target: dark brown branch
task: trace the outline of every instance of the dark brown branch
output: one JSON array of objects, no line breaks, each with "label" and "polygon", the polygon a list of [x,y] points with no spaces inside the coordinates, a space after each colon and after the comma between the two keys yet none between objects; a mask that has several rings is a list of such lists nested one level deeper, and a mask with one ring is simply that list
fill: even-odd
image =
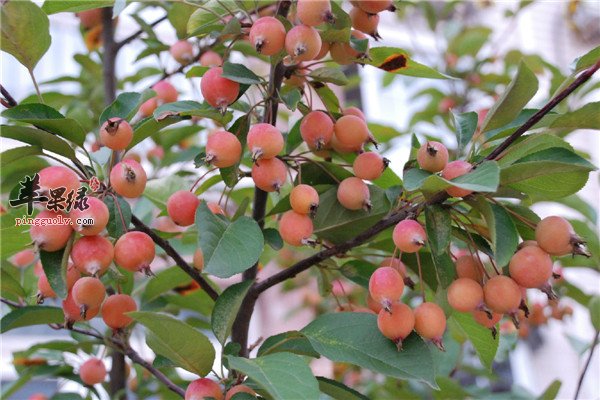
[{"label": "dark brown branch", "polygon": [[218,294],[208,282],[202,276],[199,272],[188,264],[175,249],[171,246],[169,242],[159,236],[151,229],[140,220],[136,216],[132,215],[132,222],[137,229],[137,230],[145,233],[151,237],[156,244],[160,247],[175,261],[178,266],[200,285],[200,287],[214,300],[218,299]]},{"label": "dark brown branch", "polygon": [[584,367],[579,378],[577,388],[574,396],[574,400],[577,400],[581,389],[583,384],[584,378],[588,370],[592,360],[595,349],[597,346],[600,335],[600,331],[596,331],[595,336],[591,344],[590,352],[587,359]]},{"label": "dark brown branch", "polygon": [[0,298],[0,302],[1,302],[9,306],[14,308],[18,308],[22,307],[22,305],[16,302],[14,302],[8,299],[4,298]]},{"label": "dark brown branch", "polygon": [[[115,46],[117,50],[121,49],[124,46],[128,44],[144,33],[144,29],[140,29],[124,39],[119,42],[115,43]],[[167,15],[164,16],[149,24],[150,27],[154,27],[167,19]]]},{"label": "dark brown branch", "polygon": [[124,353],[135,363],[140,365],[150,372],[160,381],[172,391],[176,393],[183,398],[185,395],[185,390],[174,383],[165,375],[160,371],[151,365],[148,361],[144,360],[141,356],[130,347],[128,347]]},{"label": "dark brown branch", "polygon": [[102,21],[103,25],[102,29],[103,49],[103,74],[105,98],[105,103],[108,105],[114,101],[116,97],[116,81],[115,66],[118,49],[114,40],[114,31],[112,7],[102,8]]},{"label": "dark brown branch", "polygon": [[10,108],[14,107],[18,104],[17,102],[12,96],[4,87],[4,86],[0,84],[0,92],[3,98],[1,99],[3,104],[6,108]]}]

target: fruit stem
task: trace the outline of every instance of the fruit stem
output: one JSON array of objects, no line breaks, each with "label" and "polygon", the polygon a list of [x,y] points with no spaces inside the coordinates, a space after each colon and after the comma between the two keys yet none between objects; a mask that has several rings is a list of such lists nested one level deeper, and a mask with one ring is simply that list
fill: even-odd
[{"label": "fruit stem", "polygon": [[423,302],[425,302],[426,301],[425,296],[425,292],[423,279],[422,274],[422,269],[419,252],[416,252],[416,257],[417,261],[418,269],[420,284],[421,294]]}]

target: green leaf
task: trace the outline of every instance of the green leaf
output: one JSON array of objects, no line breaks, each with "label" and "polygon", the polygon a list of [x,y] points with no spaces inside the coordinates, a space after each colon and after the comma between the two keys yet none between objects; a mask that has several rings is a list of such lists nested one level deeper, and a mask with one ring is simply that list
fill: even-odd
[{"label": "green leaf", "polygon": [[71,160],[76,158],[74,151],[67,142],[52,134],[39,129],[24,126],[2,125],[0,128],[0,137],[16,140],[35,146],[43,147],[44,150],[63,156]]},{"label": "green leaf", "polygon": [[66,271],[68,258],[70,254],[71,243],[70,242],[67,248],[52,252],[40,251],[40,259],[45,274],[51,287],[59,298],[67,298]]},{"label": "green leaf", "polygon": [[501,205],[490,203],[482,197],[478,197],[476,201],[471,203],[481,213],[485,220],[489,229],[492,243],[492,248],[496,262],[501,267],[506,266],[517,249],[519,238],[518,232],[511,216]]},{"label": "green leaf", "polygon": [[369,400],[369,398],[365,396],[353,389],[347,386],[340,382],[324,377],[317,376],[320,391],[331,397],[336,400]]},{"label": "green leaf", "polygon": [[328,24],[324,25],[325,29],[319,31],[322,41],[331,43],[336,42],[343,42],[347,43],[350,39],[351,35],[351,21],[349,15],[335,2],[331,2],[331,9],[332,13],[336,21],[332,24]]},{"label": "green leaf", "polygon": [[186,73],[186,78],[197,77],[201,77],[210,69],[209,67],[201,66],[193,66],[193,67],[189,69]]},{"label": "green leaf", "polygon": [[477,128],[478,120],[478,116],[476,112],[468,112],[466,113],[457,114],[453,113],[454,123],[457,131],[456,133],[458,145],[458,153],[462,155],[466,147],[471,140]]},{"label": "green leaf", "polygon": [[[245,114],[237,119],[228,130],[236,136],[242,145],[242,154],[244,153],[247,141],[247,136],[250,126],[250,118],[249,114]],[[229,187],[233,188],[239,180],[239,167],[241,160],[237,162],[237,163],[230,167],[220,169],[220,174],[225,184]]]},{"label": "green leaf", "polygon": [[[86,132],[76,120],[64,117],[61,113],[54,109],[43,104],[32,103],[21,104],[2,112],[2,116],[8,119],[34,125],[39,128],[55,134],[73,142],[82,147],[85,140]],[[8,3],[13,4],[14,2]]]},{"label": "green leaf", "polygon": [[19,161],[26,157],[36,155],[43,155],[42,147],[38,146],[23,146],[21,147],[16,147],[12,148],[0,153],[0,167],[4,166],[16,161]]},{"label": "green leaf", "polygon": [[437,255],[445,253],[450,243],[451,225],[450,211],[439,205],[430,205],[425,207],[426,228],[429,245],[433,253]]},{"label": "green leaf", "polygon": [[217,339],[222,344],[224,344],[231,332],[232,327],[238,311],[249,289],[252,285],[253,281],[248,280],[235,284],[229,287],[222,293],[218,297],[213,310],[211,318],[212,329]]},{"label": "green leaf", "polygon": [[129,203],[119,196],[117,196],[117,202],[114,197],[109,195],[104,197],[103,201],[109,209],[109,220],[106,229],[111,237],[117,239],[128,231],[128,228],[131,222],[132,214]]},{"label": "green leaf", "polygon": [[310,83],[311,87],[315,90],[317,94],[325,106],[326,109],[331,113],[341,113],[341,110],[338,97],[327,85],[320,82],[311,81]]},{"label": "green leaf", "polygon": [[50,47],[51,39],[49,28],[49,20],[46,14],[36,5],[32,2],[28,1],[9,1],[3,3],[0,9],[0,49],[12,55],[31,72],[42,57]]},{"label": "green leaf", "polygon": [[20,308],[16,308],[4,315],[0,321],[0,333],[5,333],[13,329],[27,326],[48,324],[53,323],[62,323],[64,319],[63,308],[44,306],[25,306]]},{"label": "green leaf", "polygon": [[[456,274],[455,266],[447,252],[443,253],[437,254],[431,253],[431,257],[435,271],[436,281],[439,282],[442,288],[447,288],[452,282],[455,278]],[[425,266],[425,265],[422,265],[423,269],[424,280],[427,281],[426,277],[430,274]],[[428,283],[432,289],[435,288]],[[414,266],[411,262],[411,267]],[[423,260],[420,261],[424,264]]]},{"label": "green leaf", "polygon": [[161,313],[137,311],[126,313],[147,328],[146,344],[156,353],[165,357],[181,368],[204,377],[211,371],[215,356],[215,351],[210,341],[205,335],[183,322],[166,314]]},{"label": "green leaf", "polygon": [[251,267],[257,262],[264,247],[264,239],[258,224],[251,218],[243,216],[231,223],[214,215],[208,208],[205,202],[201,202],[196,213],[196,225],[198,229],[199,243],[204,255],[205,264],[204,272],[223,278],[229,277],[246,270]]},{"label": "green leaf", "polygon": [[268,228],[263,230],[263,235],[266,243],[270,246],[275,250],[280,250],[283,246],[283,241],[281,236],[278,230],[273,228]]},{"label": "green leaf", "polygon": [[411,191],[419,189],[427,193],[436,193],[451,186],[455,186],[461,188],[478,192],[494,192],[498,189],[500,178],[500,170],[496,161],[485,161],[475,169],[469,173],[458,177],[452,180],[447,180],[438,175],[414,168],[405,172],[404,179],[404,183],[405,189]]},{"label": "green leaf", "polygon": [[454,312],[449,319],[453,326],[457,330],[459,334],[463,336],[471,342],[477,353],[483,365],[486,369],[490,370],[498,348],[499,339],[498,335],[494,339],[487,328],[477,323],[469,313],[460,313]]},{"label": "green leaf", "polygon": [[280,352],[287,352],[316,358],[320,357],[319,353],[316,353],[312,347],[309,340],[301,333],[297,331],[287,331],[267,338],[258,350],[258,356],[262,356],[268,354]]},{"label": "green leaf", "polygon": [[223,16],[228,14],[227,10],[216,0],[209,0],[203,4],[203,8],[198,8],[190,17],[187,24],[187,29],[188,37],[196,36],[201,37],[206,35],[214,31],[219,32],[223,30],[225,23],[223,19]]},{"label": "green leaf", "polygon": [[528,135],[524,137],[522,141],[517,142],[517,145],[511,146],[503,157],[497,162],[503,169],[509,165],[531,154],[550,148],[564,148],[573,151],[572,146],[562,139],[554,135],[548,134],[536,134],[534,135]]},{"label": "green leaf", "polygon": [[113,5],[114,1],[115,0],[45,0],[42,9],[45,13],[49,15],[61,12],[78,12],[98,8],[109,7]]},{"label": "green leaf", "polygon": [[537,399],[538,400],[552,400],[556,399],[561,387],[562,383],[558,380],[554,380],[547,388]]},{"label": "green leaf", "polygon": [[305,400],[318,400],[320,396],[317,381],[312,372],[302,357],[291,353],[277,353],[259,357],[254,359],[249,359],[241,357],[227,356],[230,368],[241,372],[249,377],[274,398],[281,400],[296,400],[301,398]]},{"label": "green leaf", "polygon": [[104,109],[99,119],[99,125],[101,125],[110,118],[122,118],[128,121],[134,116],[141,104],[140,101],[142,97],[141,93],[128,92],[120,94],[109,106]]},{"label": "green leaf", "polygon": [[172,2],[167,14],[169,21],[176,31],[177,36],[180,40],[186,38],[187,34],[187,26],[189,18],[196,9],[193,5],[180,2]]},{"label": "green leaf", "polygon": [[290,111],[295,111],[298,105],[302,98],[301,92],[296,88],[291,88],[291,90],[285,90],[290,88],[286,86],[281,91],[280,95],[281,99]]},{"label": "green leaf", "polygon": [[302,120],[300,118],[294,125],[286,137],[286,150],[285,148],[286,153],[291,154],[303,141],[300,131],[300,125]]},{"label": "green leaf", "polygon": [[550,125],[551,128],[561,128],[584,129],[593,129],[600,130],[600,102],[591,102],[576,110],[561,115],[557,118]]},{"label": "green leaf", "polygon": [[155,204],[160,210],[166,210],[166,204],[170,196],[177,191],[189,188],[188,182],[180,176],[174,175],[151,180],[147,182],[143,195]]},{"label": "green leaf", "polygon": [[448,45],[448,53],[456,55],[460,57],[467,55],[476,56],[479,51],[486,42],[492,31],[490,28],[478,26],[476,27],[467,28],[453,38]]},{"label": "green leaf", "polygon": [[372,274],[378,267],[375,265],[365,261],[361,260],[352,260],[343,264],[340,269],[340,272],[347,278],[368,290],[369,280]]},{"label": "green leaf", "polygon": [[9,273],[4,269],[0,269],[0,291],[4,293],[9,293],[19,297],[25,297],[26,293],[20,283]]},{"label": "green leaf", "polygon": [[311,71],[308,76],[319,82],[330,83],[341,86],[348,85],[349,81],[341,68],[337,67],[321,67]]},{"label": "green leaf", "polygon": [[600,331],[600,296],[593,296],[591,300],[590,300],[588,304],[588,308],[590,312],[590,316],[591,322],[593,326],[596,331]]},{"label": "green leaf", "polygon": [[399,353],[394,343],[382,335],[378,329],[375,315],[366,313],[342,312],[340,313],[321,315],[307,326],[301,330],[310,341],[316,351],[334,362],[346,362],[388,376],[403,379],[412,379],[426,383],[436,389],[434,365],[432,357],[426,344],[415,334],[410,335],[403,343],[403,350]]},{"label": "green leaf", "polygon": [[244,65],[235,63],[225,62],[223,65],[223,70],[222,77],[226,78],[235,82],[248,85],[257,84],[261,83],[261,78],[258,76]]},{"label": "green leaf", "polygon": [[379,68],[390,73],[418,77],[436,79],[453,79],[429,67],[414,61],[410,56],[407,51],[400,48],[386,47],[377,47],[369,50],[370,61],[366,61],[366,64]]},{"label": "green leaf", "polygon": [[574,69],[573,73],[575,74],[584,70],[594,65],[600,58],[600,46],[598,46],[588,52],[584,55],[576,59],[574,63]]},{"label": "green leaf", "polygon": [[232,117],[230,112],[223,115],[215,109],[204,104],[199,103],[195,101],[186,100],[161,105],[153,112],[154,119],[159,122],[168,119],[175,118],[178,123],[178,117],[187,117],[196,116],[211,119],[217,122],[224,124],[228,123]]},{"label": "green leaf", "polygon": [[525,63],[521,62],[516,75],[511,82],[504,93],[489,111],[486,116],[482,124],[481,131],[484,132],[501,127],[509,123],[518,116],[521,111],[536,93],[538,89],[538,81],[534,73],[529,69]]},{"label": "green leaf", "polygon": [[150,280],[144,288],[142,295],[142,299],[144,303],[149,303],[164,293],[169,291],[179,286],[184,286],[189,284],[193,280],[190,276],[178,267],[170,267],[159,272]]}]

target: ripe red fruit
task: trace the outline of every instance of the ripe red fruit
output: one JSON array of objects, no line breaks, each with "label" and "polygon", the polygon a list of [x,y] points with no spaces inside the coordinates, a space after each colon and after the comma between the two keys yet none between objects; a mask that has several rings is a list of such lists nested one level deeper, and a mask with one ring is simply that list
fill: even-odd
[{"label": "ripe red fruit", "polygon": [[69,291],[67,297],[63,300],[62,305],[63,311],[65,318],[65,322],[68,326],[72,326],[75,322],[84,321],[88,321],[94,318],[100,311],[100,307],[95,308],[87,310],[85,318],[81,315],[80,308],[74,301],[72,291]]},{"label": "ripe red fruit", "polygon": [[495,326],[501,319],[503,315],[496,313],[492,313],[492,318],[490,319],[487,313],[483,311],[473,311],[472,314],[474,320],[479,324],[489,329],[491,329],[494,336],[496,331]]},{"label": "ripe red fruit", "polygon": [[447,148],[441,143],[434,141],[429,141],[420,147],[417,153],[417,161],[421,169],[431,172],[438,172],[443,170],[447,165],[449,156]]},{"label": "ripe red fruit", "polygon": [[213,67],[204,74],[201,80],[201,91],[204,98],[208,104],[223,111],[238,98],[239,91],[239,83],[230,80],[226,78],[222,77],[223,69],[220,67]]},{"label": "ripe red fruit", "polygon": [[340,144],[344,147],[357,151],[361,150],[363,144],[369,140],[370,133],[366,124],[362,119],[353,115],[345,115],[337,120],[334,126],[334,131],[336,139],[339,140]]},{"label": "ripe red fruit", "polygon": [[72,170],[63,166],[52,166],[41,169],[38,173],[39,177],[39,185],[40,187],[38,191],[39,194],[48,196],[50,190],[52,190],[63,187],[66,189],[65,196],[72,190],[75,194],[80,187],[80,183],[79,176]]},{"label": "ripe red fruit", "polygon": [[331,118],[324,111],[310,111],[302,120],[300,127],[300,132],[303,139],[311,149],[315,149],[320,150],[327,146],[330,142],[334,133],[334,124]]},{"label": "ripe red fruit", "polygon": [[381,267],[390,267],[396,270],[402,277],[402,278],[406,278],[407,276],[407,268],[405,264],[398,258],[397,258],[388,257],[383,259],[379,265]]},{"label": "ripe red fruit", "polygon": [[107,270],[113,259],[114,251],[112,243],[104,237],[98,236],[85,236],[76,241],[72,248],[71,257],[74,265],[81,273],[100,276]]},{"label": "ripe red fruit", "polygon": [[367,211],[371,210],[370,194],[368,186],[359,178],[355,177],[350,177],[345,179],[339,184],[337,192],[337,199],[344,208],[351,210],[358,210],[363,209]]},{"label": "ripe red fruit", "polygon": [[318,31],[309,26],[303,25],[298,25],[287,32],[285,40],[285,47],[287,52],[295,63],[312,60],[316,58],[320,51],[322,46],[322,42]]},{"label": "ripe red fruit", "polygon": [[110,183],[115,192],[120,195],[127,198],[137,198],[142,194],[145,188],[147,180],[147,176],[145,171],[139,163],[131,159],[124,159],[113,167],[110,174]]},{"label": "ripe red fruit", "polygon": [[193,265],[197,270],[202,271],[204,266],[204,258],[202,250],[199,248],[194,252],[193,257]]},{"label": "ripe red fruit", "polygon": [[242,146],[238,138],[233,134],[223,130],[219,130],[210,135],[207,140],[206,149],[206,161],[219,168],[226,168],[234,165],[240,161],[242,154]]},{"label": "ripe red fruit", "polygon": [[499,275],[493,277],[485,283],[483,290],[484,292],[485,302],[491,310],[497,313],[515,315],[518,311],[522,296],[521,291],[517,283],[512,279],[505,276]]},{"label": "ripe red fruit", "polygon": [[104,122],[99,132],[100,139],[101,143],[112,150],[124,150],[131,142],[133,138],[133,130],[130,124],[124,119],[117,117],[113,117]]},{"label": "ripe red fruit", "polygon": [[48,400],[48,397],[41,393],[35,393],[31,395],[30,395],[27,400]]},{"label": "ripe red fruit", "polygon": [[512,279],[520,286],[527,288],[539,288],[546,284],[552,275],[552,267],[553,263],[551,258],[547,253],[537,246],[527,246],[516,252],[511,259],[509,265],[509,272]]},{"label": "ripe red fruit", "polygon": [[253,24],[249,34],[250,41],[253,45],[258,53],[268,56],[274,55],[280,52],[283,48],[285,43],[286,33],[284,25],[276,18],[269,16],[259,18]]},{"label": "ripe red fruit", "polygon": [[557,216],[550,216],[545,218],[538,223],[535,231],[536,239],[538,246],[551,255],[560,256],[571,254],[585,254],[585,251],[582,252],[582,245],[584,242],[578,237],[569,221],[564,218]]},{"label": "ripe red fruit", "polygon": [[192,44],[186,40],[179,40],[171,46],[169,50],[172,57],[179,63],[183,65],[186,65],[193,61],[194,55],[194,50]]},{"label": "ripe red fruit", "polygon": [[279,222],[279,231],[282,238],[285,242],[293,246],[299,246],[311,243],[310,242],[310,237],[313,232],[313,224],[311,219],[306,215],[300,214],[292,210],[290,210],[283,214]]},{"label": "ripe red fruit", "polygon": [[385,310],[389,311],[393,303],[400,301],[404,288],[404,282],[399,272],[390,267],[379,267],[372,274],[369,281],[369,293],[373,300],[382,305]]},{"label": "ripe red fruit", "polygon": [[73,286],[72,291],[73,300],[80,309],[81,315],[85,318],[87,310],[99,308],[104,300],[106,289],[102,282],[98,278],[90,277],[84,277],[77,280]]},{"label": "ripe red fruit", "polygon": [[385,310],[381,310],[378,315],[377,324],[380,331],[384,336],[394,341],[399,351],[402,349],[402,341],[410,335],[415,325],[415,317],[413,312],[410,307],[403,303],[395,303],[391,306],[390,313]]},{"label": "ripe red fruit", "polygon": [[30,249],[20,251],[13,256],[11,261],[13,265],[19,268],[23,268],[29,266],[34,262],[36,256],[34,251]]},{"label": "ripe red fruit", "polygon": [[104,303],[101,310],[103,320],[107,326],[113,329],[121,329],[126,327],[133,321],[132,318],[126,315],[127,312],[137,311],[137,306],[135,301],[131,296],[124,294],[114,294],[116,295],[109,296]]},{"label": "ripe red fruit", "polygon": [[280,131],[273,125],[265,123],[258,123],[249,129],[247,137],[247,144],[252,156],[253,161],[260,159],[266,159],[273,158],[283,150],[284,146],[284,140]]},{"label": "ripe red fruit", "polygon": [[[105,203],[96,197],[87,197],[87,203],[89,207],[86,210],[74,209],[70,212],[71,223],[74,230],[86,236],[92,236],[97,235],[103,231],[108,223],[109,217],[109,210]],[[89,220],[91,219],[94,223],[85,225],[79,224],[78,226],[77,221],[83,219]]]},{"label": "ripe red fruit", "polygon": [[247,393],[251,395],[252,396],[256,397],[256,392],[247,386],[242,384],[240,384],[230,388],[227,392],[225,398],[225,400],[231,400],[235,394],[240,393]]},{"label": "ripe red fruit", "polygon": [[225,212],[219,204],[214,202],[207,202],[207,206],[212,213],[216,215],[217,214],[223,215],[224,216],[226,215]]},{"label": "ripe red fruit", "polygon": [[483,288],[478,283],[473,280],[465,278],[459,278],[451,283],[447,290],[447,297],[449,305],[454,309],[460,312],[470,312],[482,308],[484,296]]},{"label": "ripe red fruit", "polygon": [[369,309],[373,312],[377,314],[381,311],[383,307],[380,302],[375,301],[369,292],[367,295],[367,305]]},{"label": "ripe red fruit", "polygon": [[481,284],[483,277],[483,266],[480,261],[476,257],[469,255],[465,255],[458,258],[455,263],[457,278],[466,278],[471,279]]},{"label": "ripe red fruit", "polygon": [[156,84],[151,87],[157,93],[157,97],[156,95],[158,105],[160,105],[177,101],[178,97],[178,93],[176,88],[168,82],[163,80],[156,83]]},{"label": "ripe red fruit", "polygon": [[155,245],[152,239],[146,233],[135,231],[131,231],[121,236],[115,244],[114,253],[114,259],[116,264],[132,272],[142,271],[149,275],[150,272],[150,265],[154,259],[155,255]]},{"label": "ripe red fruit", "polygon": [[80,24],[86,29],[90,29],[98,25],[102,25],[102,9],[96,8],[97,9],[92,9],[78,12],[76,15],[80,20]]},{"label": "ripe red fruit", "polygon": [[316,213],[319,203],[319,196],[317,191],[312,186],[304,184],[300,184],[295,186],[290,193],[290,203],[293,210],[300,214],[307,214],[314,216]]},{"label": "ripe red fruit", "polygon": [[348,107],[343,110],[343,115],[353,115],[360,118],[361,119],[366,122],[366,117],[364,114],[362,110],[361,111],[358,107],[350,106],[352,107]]},{"label": "ripe red fruit", "polygon": [[223,61],[220,55],[212,50],[209,50],[205,52],[200,56],[199,61],[201,66],[212,67],[217,67],[222,65]]},{"label": "ripe red fruit", "polygon": [[[343,65],[347,65],[351,64],[356,61],[366,57],[366,52],[360,52],[351,46],[350,42],[336,42],[331,45],[330,50],[330,54],[333,60],[339,64]],[[351,35],[354,39],[363,40],[368,39],[366,35],[362,32],[357,30],[352,30]],[[368,45],[367,50],[368,52]]]},{"label": "ripe red fruit", "polygon": [[197,208],[200,202],[196,195],[186,190],[181,190],[174,193],[168,198],[166,206],[170,218],[179,226],[189,226],[193,224],[195,220],[195,216]]},{"label": "ripe red fruit", "polygon": [[277,158],[273,158],[269,159],[260,160],[253,165],[251,175],[254,182],[257,187],[266,192],[272,192],[276,191],[279,192],[280,188],[287,182],[287,167],[285,163]]},{"label": "ripe red fruit", "polygon": [[329,51],[330,49],[330,44],[327,42],[322,42],[320,51],[319,52],[315,58],[315,60],[319,60],[325,57]]},{"label": "ripe red fruit", "polygon": [[302,24],[310,26],[317,26],[323,23],[333,23],[335,20],[331,10],[331,5],[329,0],[298,0],[297,4],[296,15]]},{"label": "ripe red fruit", "polygon": [[90,358],[81,365],[79,369],[79,375],[83,383],[90,386],[103,382],[105,380],[107,373],[106,368],[102,360],[95,358]]},{"label": "ripe red fruit", "polygon": [[51,287],[48,280],[44,272],[38,279],[38,292],[36,296],[37,298],[37,303],[42,304],[45,298],[53,298],[57,297],[56,293]]},{"label": "ripe red fruit", "polygon": [[380,38],[377,29],[379,22],[380,18],[378,14],[367,13],[358,7],[354,7],[350,10],[349,15],[351,19],[352,27],[357,30],[368,34],[376,39]]},{"label": "ripe red fruit", "polygon": [[363,152],[353,161],[353,170],[355,175],[359,178],[372,181],[380,177],[389,164],[389,160],[383,157],[379,154],[375,152]]},{"label": "ripe red fruit", "polygon": [[418,252],[427,240],[427,236],[423,227],[416,220],[402,220],[394,228],[392,237],[395,245],[403,252],[410,253]]},{"label": "ripe red fruit", "polygon": [[139,109],[139,113],[143,118],[147,117],[152,116],[154,111],[155,111],[158,106],[158,99],[155,97],[149,99],[142,104]]},{"label": "ripe red fruit", "polygon": [[355,0],[354,5],[360,8],[367,13],[376,14],[383,11],[388,10],[393,10],[394,8],[391,0]]},{"label": "ripe red fruit", "polygon": [[414,310],[414,314],[415,322],[414,329],[422,338],[431,340],[438,347],[443,350],[442,337],[446,327],[446,317],[443,310],[436,304],[431,302],[424,302]]},{"label": "ripe red fruit", "polygon": [[[466,174],[472,170],[472,165],[465,161],[460,160],[456,160],[451,162],[447,164],[442,171],[442,176],[444,179],[451,180],[458,177]],[[454,187],[447,188],[446,191],[450,196],[455,197],[465,197],[473,192],[470,190],[464,189],[452,186]]]},{"label": "ripe red fruit", "polygon": [[188,386],[185,393],[185,400],[201,400],[207,398],[214,398],[214,400],[223,400],[224,397],[220,386],[215,382],[207,378],[201,378],[191,382]]},{"label": "ripe red fruit", "polygon": [[42,210],[35,218],[35,220],[42,221],[46,221],[56,219],[56,224],[50,224],[36,225],[36,221],[31,227],[29,232],[32,240],[37,248],[46,251],[51,252],[59,250],[65,247],[73,231],[69,224],[60,224],[61,218],[65,223],[71,220],[62,213],[58,213],[47,210]]}]

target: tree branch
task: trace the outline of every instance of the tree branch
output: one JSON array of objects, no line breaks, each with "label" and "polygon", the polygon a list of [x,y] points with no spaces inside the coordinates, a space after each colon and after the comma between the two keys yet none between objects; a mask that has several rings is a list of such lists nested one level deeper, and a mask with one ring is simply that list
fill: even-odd
[{"label": "tree branch", "polygon": [[114,40],[114,29],[113,22],[112,7],[107,7],[102,9],[102,35],[104,52],[103,53],[103,74],[105,98],[105,103],[108,105],[114,101],[116,97],[116,81],[115,66],[118,49]]},{"label": "tree branch", "polygon": [[[144,33],[144,29],[140,29],[124,39],[119,42],[115,43],[115,46],[117,50],[121,49],[121,48],[134,40],[138,37],[143,33]],[[149,24],[149,27],[153,27],[166,20],[167,19],[167,15],[164,16]]]},{"label": "tree branch", "polygon": [[11,108],[17,105],[18,104],[17,102],[12,96],[4,87],[4,86],[0,84],[0,94],[3,96],[2,101],[3,105],[7,108]]},{"label": "tree branch", "polygon": [[175,261],[178,266],[200,285],[200,286],[213,300],[217,299],[219,295],[207,281],[202,276],[197,270],[190,266],[170,244],[167,240],[163,239],[134,215],[132,215],[132,222],[137,230],[145,233],[152,238],[155,243],[160,247]]},{"label": "tree branch", "polygon": [[591,363],[592,358],[600,336],[600,331],[596,331],[595,336],[591,344],[590,352],[587,359],[586,363],[583,369],[579,378],[577,388],[574,396],[574,400],[577,400],[581,389],[583,384],[584,378],[589,367]]}]

